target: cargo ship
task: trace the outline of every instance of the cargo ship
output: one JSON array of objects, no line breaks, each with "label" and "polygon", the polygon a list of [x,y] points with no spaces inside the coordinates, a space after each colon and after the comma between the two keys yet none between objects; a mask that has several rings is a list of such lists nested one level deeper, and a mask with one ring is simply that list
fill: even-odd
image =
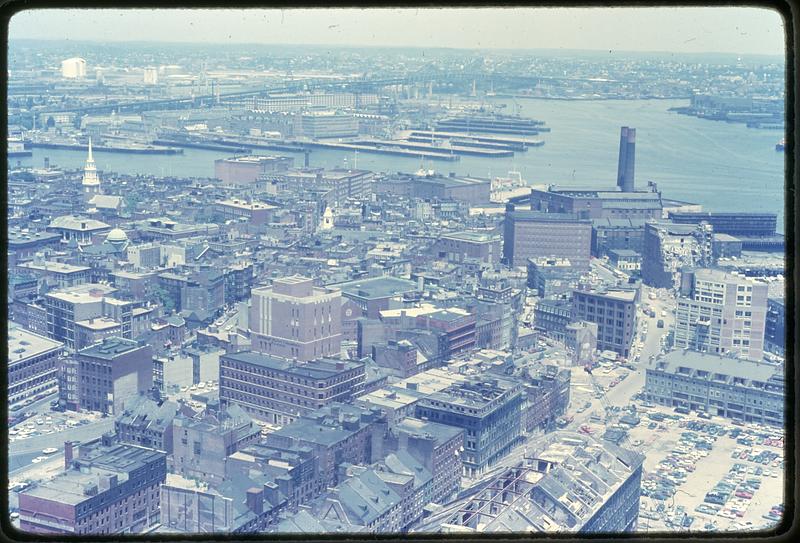
[{"label": "cargo ship", "polygon": [[784,151],[785,149],[785,139],[781,139],[775,146],[776,151]]}]

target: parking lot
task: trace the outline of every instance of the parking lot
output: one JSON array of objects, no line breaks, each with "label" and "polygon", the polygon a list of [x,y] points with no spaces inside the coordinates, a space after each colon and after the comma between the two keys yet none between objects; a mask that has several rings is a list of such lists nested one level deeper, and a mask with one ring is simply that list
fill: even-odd
[{"label": "parking lot", "polygon": [[52,411],[46,411],[41,409],[37,412],[32,410],[20,412],[18,416],[25,416],[24,420],[9,427],[9,441],[12,443],[36,436],[52,434],[91,423],[101,418],[101,414],[83,412],[79,413],[68,411],[64,412]]},{"label": "parking lot", "polygon": [[782,430],[754,425],[738,426],[718,417],[707,420],[691,416],[678,415],[663,408],[645,408],[641,423],[630,431],[629,441],[646,454],[643,479],[643,495],[640,507],[640,530],[653,532],[664,531],[738,531],[771,529],[781,520],[774,507],[783,503],[784,466]]}]

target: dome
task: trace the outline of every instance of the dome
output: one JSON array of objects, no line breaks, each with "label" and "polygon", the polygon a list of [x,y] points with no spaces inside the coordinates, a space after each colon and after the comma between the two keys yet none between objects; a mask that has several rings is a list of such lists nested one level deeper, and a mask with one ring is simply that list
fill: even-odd
[{"label": "dome", "polygon": [[128,237],[126,233],[122,230],[118,228],[113,228],[107,236],[106,241],[113,243],[116,242],[124,242],[128,241]]}]

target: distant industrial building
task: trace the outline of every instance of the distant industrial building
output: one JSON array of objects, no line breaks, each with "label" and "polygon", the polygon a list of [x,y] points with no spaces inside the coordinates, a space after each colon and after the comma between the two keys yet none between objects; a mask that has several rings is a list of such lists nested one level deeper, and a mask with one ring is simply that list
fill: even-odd
[{"label": "distant industrial building", "polygon": [[546,190],[532,188],[530,199],[530,210],[535,211],[553,213],[576,213],[580,219],[621,219],[644,220],[661,218],[663,205],[661,195],[655,184],[650,183],[647,190],[625,192],[618,188],[602,189],[585,187],[550,185]]},{"label": "distant industrial building", "polygon": [[621,219],[613,218],[602,218],[600,219],[592,219],[592,254],[597,257],[601,257],[613,250],[630,250],[641,253],[643,249],[645,223],[650,219],[635,218],[625,218]]},{"label": "distant industrial building", "polygon": [[314,139],[350,137],[358,136],[358,121],[354,116],[345,114],[340,114],[334,111],[309,111],[301,115],[301,131],[303,136]]},{"label": "distant industrial building", "polygon": [[767,307],[768,285],[739,275],[711,269],[687,270],[681,274],[681,286],[677,302],[674,338],[674,347],[723,355],[730,354],[760,362],[763,356]]},{"label": "distant industrial building", "polygon": [[636,334],[636,326],[637,320],[636,305],[639,299],[639,289],[606,289],[577,289],[573,291],[571,320],[596,323],[598,327],[597,340],[597,349],[614,351],[624,358],[629,358],[633,339]]},{"label": "distant industrial building", "polygon": [[215,177],[221,181],[223,185],[252,185],[262,176],[286,170],[294,166],[294,161],[293,157],[277,156],[243,156],[214,160]]},{"label": "distant industrial building", "polygon": [[86,62],[83,58],[74,57],[61,61],[61,73],[63,78],[70,79],[83,79],[86,75]]},{"label": "distant industrial building", "polygon": [[272,286],[252,289],[252,303],[249,320],[253,350],[285,358],[305,361],[327,356],[338,356],[341,350],[341,289],[328,287],[314,287],[312,279],[299,276],[292,276],[274,280]]},{"label": "distant industrial building", "polygon": [[491,179],[473,177],[457,176],[453,173],[447,176],[439,174],[413,175],[397,173],[379,178],[376,182],[375,190],[377,194],[388,195],[394,194],[414,198],[434,200],[453,200],[465,202],[469,204],[486,204],[490,202],[491,184]]},{"label": "distant industrial building", "polygon": [[785,421],[785,379],[783,370],[780,366],[688,350],[675,350],[647,363],[644,393],[647,400],[667,407],[681,407],[748,423],[765,424],[783,428]]},{"label": "distant industrial building", "polygon": [[526,267],[529,258],[564,258],[569,260],[576,269],[588,270],[591,254],[591,221],[579,218],[574,213],[547,213],[523,210],[516,211],[513,204],[508,204],[505,216],[503,243],[503,258],[510,267]]}]

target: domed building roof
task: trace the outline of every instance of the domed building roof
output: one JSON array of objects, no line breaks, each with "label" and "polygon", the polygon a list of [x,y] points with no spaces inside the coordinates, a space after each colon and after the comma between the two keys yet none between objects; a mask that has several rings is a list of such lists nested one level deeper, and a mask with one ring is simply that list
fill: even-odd
[{"label": "domed building roof", "polygon": [[123,243],[130,240],[127,235],[123,230],[118,228],[114,228],[108,233],[106,240],[111,243],[117,242],[118,243]]}]

